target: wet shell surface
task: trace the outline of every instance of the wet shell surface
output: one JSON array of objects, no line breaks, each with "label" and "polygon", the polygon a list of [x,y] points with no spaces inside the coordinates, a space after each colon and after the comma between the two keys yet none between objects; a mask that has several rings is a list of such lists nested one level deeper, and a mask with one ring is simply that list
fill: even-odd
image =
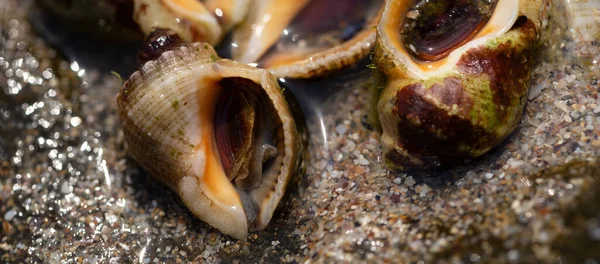
[{"label": "wet shell surface", "polygon": [[148,62],[127,81],[117,99],[119,112],[129,153],[144,169],[175,191],[193,214],[222,232],[238,239],[244,239],[249,231],[260,230],[268,224],[290,181],[298,171],[302,149],[302,143],[294,117],[287,100],[273,75],[264,70],[247,66],[230,60],[219,59],[211,45],[196,43],[181,46],[165,52],[158,59]]},{"label": "wet shell surface", "polygon": [[374,63],[377,68],[378,84],[373,88],[374,96],[372,118],[382,130],[382,142],[386,166],[392,170],[421,169],[460,162],[482,155],[502,142],[516,127],[520,119],[526,102],[533,58],[539,38],[544,2],[540,0],[451,1],[443,2],[397,0],[387,1],[381,21],[377,29],[378,38],[375,50]]}]

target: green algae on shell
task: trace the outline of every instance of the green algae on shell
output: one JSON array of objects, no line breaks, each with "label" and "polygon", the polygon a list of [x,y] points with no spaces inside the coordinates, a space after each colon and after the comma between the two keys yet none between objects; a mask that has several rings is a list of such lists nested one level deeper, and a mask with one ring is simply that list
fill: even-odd
[{"label": "green algae on shell", "polygon": [[376,109],[372,109],[372,120],[376,120],[376,126],[382,129],[382,141],[386,166],[393,170],[432,168],[440,164],[461,161],[482,155],[503,141],[516,127],[521,117],[526,102],[533,59],[538,41],[545,1],[541,0],[530,1],[508,0],[498,0],[490,19],[471,40],[456,47],[445,57],[430,61],[418,60],[406,50],[399,28],[410,9],[412,1],[388,1],[377,31],[378,36],[373,59],[379,73],[379,88],[375,89]]}]

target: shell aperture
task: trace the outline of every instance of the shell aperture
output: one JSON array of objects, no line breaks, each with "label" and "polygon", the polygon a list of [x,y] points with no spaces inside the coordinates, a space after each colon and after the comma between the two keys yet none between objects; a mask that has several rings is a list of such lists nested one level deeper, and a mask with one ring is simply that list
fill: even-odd
[{"label": "shell aperture", "polygon": [[309,4],[310,0],[287,1],[285,0],[257,0],[252,3],[246,20],[238,30],[234,31],[234,41],[239,47],[234,49],[232,58],[237,61],[244,63],[256,63],[272,45],[276,42],[297,13],[301,11],[305,6]]},{"label": "shell aperture", "polygon": [[[245,190],[251,190],[259,186],[262,182],[264,173],[274,173],[280,162],[278,154],[283,152],[280,132],[281,123],[274,114],[275,110],[266,102],[267,98],[264,94],[260,93],[261,89],[256,83],[241,78],[229,78],[219,81],[222,88],[215,114],[215,138],[219,152],[220,159],[228,179],[235,182],[236,187]],[[269,169],[274,166],[275,171]]]},{"label": "shell aperture", "polygon": [[145,34],[150,34],[155,28],[164,28],[174,30],[185,42],[207,42],[212,45],[218,45],[228,33],[232,31],[232,41],[229,45],[232,60],[266,69],[276,76],[282,78],[308,78],[326,75],[355,64],[371,51],[375,42],[375,28],[383,10],[383,0],[248,0],[134,0],[135,6],[134,19]]},{"label": "shell aperture", "polygon": [[446,56],[453,50],[474,38],[490,19],[498,0],[487,1],[478,0],[423,1],[421,0],[410,9],[407,14],[401,30],[402,37],[405,47],[411,54],[415,58],[426,61],[432,61],[437,60]]},{"label": "shell aperture", "polygon": [[491,17],[479,31],[466,42],[454,45],[448,54],[434,61],[421,60],[411,55],[412,48],[406,48],[401,29],[403,22],[407,16],[411,16],[410,12],[414,5],[414,1],[408,0],[401,0],[397,1],[389,1],[383,15],[382,19],[377,27],[379,40],[383,42],[393,50],[393,55],[401,64],[406,66],[406,73],[413,78],[425,79],[434,77],[444,73],[451,69],[468,49],[484,44],[492,39],[500,37],[511,29],[517,20],[523,0],[497,0],[496,4]]}]

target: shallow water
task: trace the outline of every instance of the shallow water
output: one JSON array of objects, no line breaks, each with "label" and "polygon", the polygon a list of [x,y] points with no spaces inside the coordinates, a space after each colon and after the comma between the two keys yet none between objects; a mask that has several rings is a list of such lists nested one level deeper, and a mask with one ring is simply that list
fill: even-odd
[{"label": "shallow water", "polygon": [[[294,93],[304,113],[310,135],[309,147],[310,159],[300,183],[291,187],[289,196],[266,229],[241,242],[231,239],[193,217],[171,191],[154,181],[126,156],[114,99],[122,83],[111,71],[119,72],[124,78],[135,69],[135,55],[139,42],[98,41],[92,36],[66,33],[27,1],[0,0],[1,19],[0,84],[0,213],[1,219],[0,259],[4,262],[137,262],[146,263],[187,261],[210,262],[354,262],[415,261],[512,262],[555,261],[560,257],[577,262],[597,258],[600,235],[600,216],[594,204],[598,196],[598,157],[600,153],[600,98],[598,94],[598,44],[573,41],[562,23],[553,22],[545,35],[545,44],[533,77],[530,100],[519,129],[502,145],[483,157],[467,165],[419,174],[392,173],[382,168],[378,134],[370,130],[365,120],[368,103],[368,58],[351,70],[326,79],[308,81],[286,80],[281,83]],[[578,54],[581,45],[591,51],[591,56]],[[561,14],[558,5],[553,12]]]}]

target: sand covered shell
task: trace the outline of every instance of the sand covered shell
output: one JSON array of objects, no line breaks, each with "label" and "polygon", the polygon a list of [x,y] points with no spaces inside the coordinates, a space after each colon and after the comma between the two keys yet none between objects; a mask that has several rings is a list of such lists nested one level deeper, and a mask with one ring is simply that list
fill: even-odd
[{"label": "sand covered shell", "polygon": [[516,128],[521,118],[527,98],[533,59],[539,37],[545,3],[541,0],[448,1],[442,2],[396,0],[387,2],[381,21],[377,29],[378,38],[375,50],[374,63],[377,68],[378,83],[374,90],[375,95],[372,115],[381,125],[385,162],[388,168],[395,170],[430,168],[445,163],[451,164],[480,156],[499,144]]},{"label": "sand covered shell", "polygon": [[219,59],[211,45],[197,43],[180,46],[165,52],[156,60],[148,62],[127,81],[117,99],[119,112],[129,153],[144,169],[175,191],[193,214],[222,232],[238,239],[244,239],[249,231],[260,230],[268,224],[291,179],[298,171],[302,149],[302,140],[288,101],[273,75],[265,70],[251,67],[227,59]]}]

